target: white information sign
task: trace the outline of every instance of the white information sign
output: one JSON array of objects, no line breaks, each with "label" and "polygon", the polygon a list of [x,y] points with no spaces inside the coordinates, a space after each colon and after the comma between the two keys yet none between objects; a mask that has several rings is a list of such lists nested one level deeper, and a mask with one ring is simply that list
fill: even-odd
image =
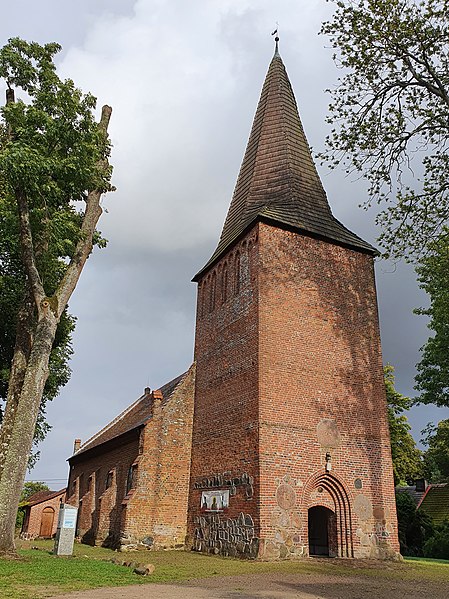
[{"label": "white information sign", "polygon": [[71,508],[73,509],[67,508],[64,509],[64,514],[62,528],[74,529],[76,525],[77,513],[77,509]]},{"label": "white information sign", "polygon": [[56,534],[54,550],[53,552],[57,555],[73,555],[73,547],[76,529],[77,515],[78,509],[68,504],[61,503],[58,520],[58,528]]}]

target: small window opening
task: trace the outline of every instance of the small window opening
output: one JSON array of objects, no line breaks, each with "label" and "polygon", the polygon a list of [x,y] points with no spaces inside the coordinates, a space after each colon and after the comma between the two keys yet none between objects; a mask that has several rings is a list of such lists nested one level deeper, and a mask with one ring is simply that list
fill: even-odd
[{"label": "small window opening", "polygon": [[109,471],[107,474],[106,481],[106,489],[110,488],[112,486],[113,478],[113,471]]},{"label": "small window opening", "polygon": [[129,494],[130,491],[136,487],[137,475],[137,466],[138,465],[135,464],[131,465],[128,471],[126,483],[126,494]]}]

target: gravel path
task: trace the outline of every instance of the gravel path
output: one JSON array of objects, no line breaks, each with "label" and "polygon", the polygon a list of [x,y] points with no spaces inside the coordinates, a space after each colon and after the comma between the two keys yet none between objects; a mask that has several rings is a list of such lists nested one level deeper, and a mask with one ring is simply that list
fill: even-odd
[{"label": "gravel path", "polygon": [[230,599],[396,599],[404,597],[408,599],[449,599],[449,581],[443,582],[389,580],[383,577],[354,575],[348,576],[319,575],[303,573],[301,574],[264,574],[227,577],[219,577],[185,582],[175,585],[167,585],[153,584],[99,589],[56,596],[50,599]]}]

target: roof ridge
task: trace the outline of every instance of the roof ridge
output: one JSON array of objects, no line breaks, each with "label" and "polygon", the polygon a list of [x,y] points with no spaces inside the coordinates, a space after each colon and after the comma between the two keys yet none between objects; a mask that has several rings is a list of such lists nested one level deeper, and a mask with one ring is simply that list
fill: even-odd
[{"label": "roof ridge", "polygon": [[148,395],[145,393],[141,396],[112,420],[96,433],[91,437],[84,443],[80,445],[79,450],[72,455],[74,455],[86,449],[88,445],[92,443],[98,437],[109,429],[115,424],[122,419],[140,402]]},{"label": "roof ridge", "polygon": [[[65,487],[57,491],[49,490],[45,490],[37,491],[30,496],[27,500],[20,504],[23,507],[27,505],[36,505],[43,502],[51,499],[66,492],[67,488]],[[41,497],[33,501],[33,497],[39,495]]]},{"label": "roof ridge", "polygon": [[155,391],[157,390],[162,392],[163,389],[168,387],[170,385],[174,384],[174,385],[167,397],[163,397],[162,403],[164,404],[168,402],[177,388],[184,380],[189,372],[189,371],[191,367],[189,367],[189,369],[177,377],[166,383],[157,389],[155,389]]},{"label": "roof ridge", "polygon": [[[293,155],[292,150],[290,144],[287,144],[287,154],[289,181],[290,192],[292,195],[294,191],[293,170]],[[285,136],[286,132],[285,122],[287,115],[285,117],[282,121],[282,127]],[[278,51],[279,60],[280,59],[282,63],[282,60]],[[295,101],[296,105],[296,98]],[[292,92],[293,94],[293,89]],[[294,98],[294,93],[293,96]]]},{"label": "roof ridge", "polygon": [[100,446],[109,441],[117,437],[133,430],[140,426],[144,425],[152,416],[150,403],[147,405],[143,403],[146,399],[150,402],[155,391],[160,391],[162,394],[162,401],[164,405],[168,402],[177,388],[185,379],[192,366],[188,370],[151,392],[146,392],[85,442],[69,459],[69,460],[85,452]]},{"label": "roof ridge", "polygon": [[417,505],[417,509],[419,509],[421,506],[424,500],[428,494],[431,488],[432,488],[432,484],[429,484],[425,490],[424,491]]}]

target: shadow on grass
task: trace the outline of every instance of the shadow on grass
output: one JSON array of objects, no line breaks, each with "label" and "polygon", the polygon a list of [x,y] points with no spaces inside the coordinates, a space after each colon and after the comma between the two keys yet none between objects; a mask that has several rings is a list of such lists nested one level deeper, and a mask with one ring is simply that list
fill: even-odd
[{"label": "shadow on grass", "polygon": [[[440,563],[436,560],[409,560],[401,563],[349,560],[304,559],[296,562],[258,562],[210,556],[183,551],[144,551],[120,553],[104,548],[75,544],[73,557],[58,557],[51,554],[52,541],[37,541],[22,545],[20,560],[0,560],[0,597],[11,599],[31,599],[79,590],[140,584],[163,583],[184,583],[210,587],[221,584],[210,579],[219,577],[225,589],[228,577],[237,577],[244,582],[245,592],[251,593],[251,579],[263,586],[263,581],[276,582],[280,591],[293,590],[330,599],[341,597],[352,599],[362,599],[365,595],[365,589],[371,589],[371,598],[379,590],[379,596],[389,599],[396,589],[409,599],[421,596],[430,596],[434,599],[447,599],[447,592],[439,593],[439,587],[444,585],[447,591],[448,571],[448,562]],[[155,573],[148,577],[142,577],[134,574],[131,568],[112,563],[112,559],[155,565]],[[391,589],[392,594],[384,593],[385,589]]]}]

